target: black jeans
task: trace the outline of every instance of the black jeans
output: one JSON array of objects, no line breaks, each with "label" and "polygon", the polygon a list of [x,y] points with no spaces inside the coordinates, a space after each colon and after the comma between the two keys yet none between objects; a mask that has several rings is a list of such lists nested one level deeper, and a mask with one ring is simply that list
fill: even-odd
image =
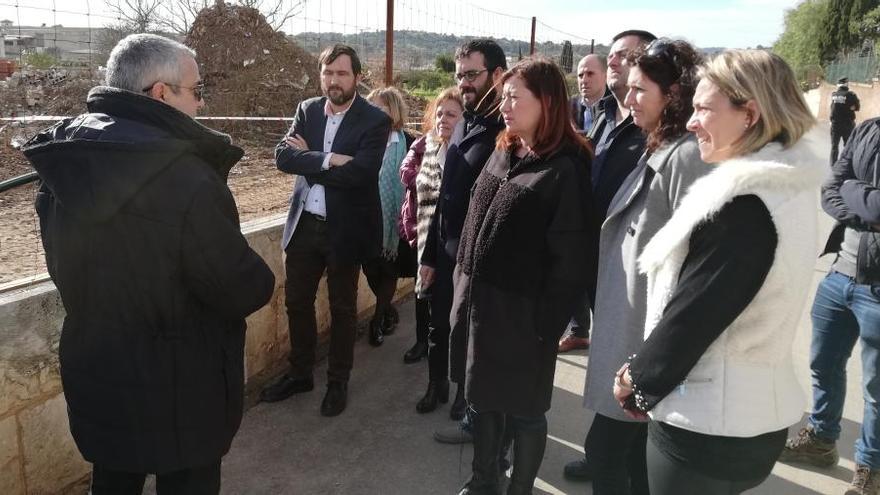
[{"label": "black jeans", "polygon": [[[220,492],[220,473],[221,461],[203,467],[193,468],[156,475],[156,491],[158,495],[213,495]],[[141,495],[145,483],[146,473],[132,473],[107,470],[95,464],[92,474],[91,495]]]},{"label": "black jeans", "polygon": [[648,495],[649,491],[645,455],[645,448],[647,440],[647,423],[619,421],[597,413],[585,440],[585,452],[593,473],[593,495]]},{"label": "black jeans", "polygon": [[326,269],[331,318],[330,345],[328,360],[328,377],[330,381],[347,382],[353,365],[354,346],[356,337],[357,292],[360,267],[356,262],[337,259],[331,251],[326,223],[307,213],[303,212],[286,252],[286,299],[291,347],[290,357],[291,375],[296,378],[311,378],[316,359],[317,335],[318,331],[314,306],[319,283]]}]

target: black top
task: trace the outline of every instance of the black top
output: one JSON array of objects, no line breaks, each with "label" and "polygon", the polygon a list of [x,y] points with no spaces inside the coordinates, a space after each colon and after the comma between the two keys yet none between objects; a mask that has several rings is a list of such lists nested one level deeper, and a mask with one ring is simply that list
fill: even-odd
[{"label": "black top", "polygon": [[750,303],[761,287],[773,263],[777,240],[776,230],[769,212],[763,202],[755,195],[736,196],[714,216],[696,227],[689,241],[689,251],[681,269],[678,284],[657,325],[631,362],[630,373],[640,396],[639,407],[647,412],[679,385],[713,342],[738,316]]}]

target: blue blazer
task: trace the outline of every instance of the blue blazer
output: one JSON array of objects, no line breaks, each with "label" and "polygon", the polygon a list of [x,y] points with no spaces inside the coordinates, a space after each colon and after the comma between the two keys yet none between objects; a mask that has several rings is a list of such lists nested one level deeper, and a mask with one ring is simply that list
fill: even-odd
[{"label": "blue blazer", "polygon": [[391,125],[390,117],[357,94],[354,101],[342,120],[331,148],[332,152],[352,156],[352,160],[344,166],[321,169],[324,159],[323,142],[327,118],[324,112],[326,97],[312,98],[299,103],[289,135],[299,134],[307,142],[309,150],[293,150],[282,140],[275,148],[276,167],[283,172],[300,176],[296,180],[282,239],[282,248],[286,249],[296,229],[310,187],[314,184],[324,185],[325,191],[328,234],[330,239],[331,255],[342,261],[362,262],[380,255],[382,233],[378,178]]}]

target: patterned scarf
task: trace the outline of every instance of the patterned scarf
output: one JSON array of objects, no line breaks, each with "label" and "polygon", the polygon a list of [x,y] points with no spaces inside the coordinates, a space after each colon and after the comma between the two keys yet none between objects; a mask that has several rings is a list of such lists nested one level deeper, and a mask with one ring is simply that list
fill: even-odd
[{"label": "patterned scarf", "polygon": [[397,142],[392,142],[390,137],[383,159],[382,166],[379,173],[379,188],[382,213],[383,235],[383,257],[388,260],[394,260],[397,255],[399,236],[397,224],[400,208],[403,202],[405,191],[400,181],[399,172],[399,167],[406,153],[406,146],[405,137],[402,131],[392,131],[392,135],[397,134],[398,138]]}]

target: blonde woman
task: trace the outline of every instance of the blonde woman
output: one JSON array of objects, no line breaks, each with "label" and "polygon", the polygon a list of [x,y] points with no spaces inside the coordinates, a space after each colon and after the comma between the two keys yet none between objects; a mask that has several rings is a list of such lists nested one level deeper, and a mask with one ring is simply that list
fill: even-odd
[{"label": "blonde woman", "polygon": [[405,101],[399,91],[392,87],[373,90],[366,99],[391,117],[392,123],[379,175],[379,188],[382,216],[382,247],[380,256],[363,264],[363,270],[369,285],[376,297],[375,311],[369,327],[369,343],[374,346],[380,346],[384,341],[384,336],[393,333],[397,322],[397,315],[391,303],[396,289],[398,277],[397,259],[401,241],[397,225],[400,208],[404,197],[404,190],[398,178],[399,167],[406,153],[406,139],[403,131],[404,121],[408,111]]},{"label": "blonde woman", "polygon": [[[424,135],[414,142],[400,168],[401,182],[407,190],[406,197],[401,214],[400,229],[401,235],[417,253],[416,260],[421,257],[432,217],[437,203],[446,153],[454,131],[458,126],[464,111],[460,93],[456,87],[443,90],[426,108],[422,129]],[[414,363],[427,356],[430,321],[430,290],[424,289],[421,278],[416,276],[416,329],[417,341],[404,355],[405,363]],[[435,408],[440,397],[435,393],[419,411],[426,412]]]},{"label": "blonde woman", "polygon": [[736,494],[760,484],[770,473],[785,443],[787,428],[801,419],[804,401],[791,361],[792,341],[808,295],[816,252],[817,194],[825,169],[815,133],[807,134],[815,122],[786,63],[776,55],[760,50],[731,50],[719,55],[701,69],[688,128],[697,136],[702,161],[715,165],[711,172],[694,183],[671,218],[648,243],[639,258],[640,269],[649,278],[645,342],[615,377],[614,395],[624,409],[634,417],[650,416],[647,458],[651,495]]}]

